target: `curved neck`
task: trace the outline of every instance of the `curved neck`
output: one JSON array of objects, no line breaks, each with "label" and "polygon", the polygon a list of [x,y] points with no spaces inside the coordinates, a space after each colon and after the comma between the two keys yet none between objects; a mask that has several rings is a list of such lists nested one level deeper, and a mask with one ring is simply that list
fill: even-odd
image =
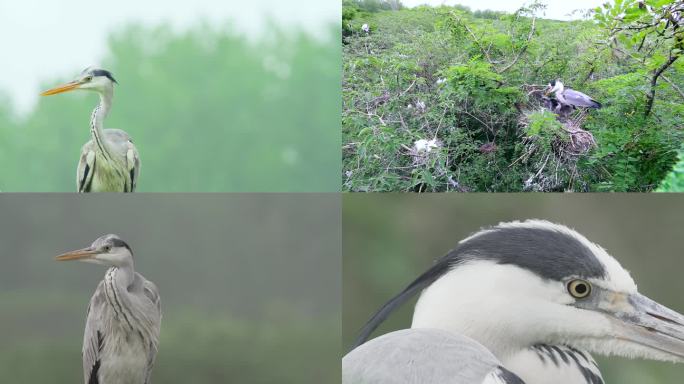
[{"label": "curved neck", "polygon": [[99,93],[100,98],[100,102],[92,112],[90,125],[92,138],[95,143],[97,148],[105,158],[111,160],[115,159],[112,155],[113,151],[104,134],[104,120],[107,116],[111,108],[113,96],[113,89],[108,89]]},{"label": "curved neck", "polygon": [[131,311],[133,304],[130,297],[129,288],[134,282],[135,278],[135,274],[132,263],[116,267],[111,267],[107,272],[105,276],[105,288],[106,298],[108,303],[123,326],[124,325],[133,328],[135,320],[135,314]]}]

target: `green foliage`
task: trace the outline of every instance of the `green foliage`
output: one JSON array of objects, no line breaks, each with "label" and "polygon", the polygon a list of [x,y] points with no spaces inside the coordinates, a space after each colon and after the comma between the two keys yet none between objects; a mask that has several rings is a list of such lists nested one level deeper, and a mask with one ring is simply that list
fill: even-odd
[{"label": "green foliage", "polygon": [[350,7],[354,7],[360,10],[370,12],[377,12],[387,10],[399,10],[404,8],[400,0],[343,0],[343,6]]},{"label": "green foliage", "polygon": [[684,30],[681,26],[681,2],[672,0],[620,0],[613,3],[606,3],[601,7],[597,7],[594,11],[594,18],[605,31],[607,37],[603,44],[606,49],[617,51],[626,56],[632,64],[646,69],[650,72],[648,77],[649,89],[645,96],[643,114],[648,117],[652,112],[658,89],[658,81],[671,66],[684,55]]},{"label": "green foliage", "polygon": [[678,152],[677,162],[672,169],[662,181],[660,185],[657,190],[659,192],[684,192],[684,149],[680,149],[679,154]]},{"label": "green foliage", "polygon": [[[680,117],[684,112],[684,97],[667,84],[658,84],[652,115],[644,116],[649,88],[649,71],[662,63],[665,52],[658,49],[643,63],[636,64],[622,52],[607,49],[595,41],[608,37],[608,30],[590,21],[563,22],[534,18],[544,8],[537,2],[512,14],[480,16],[463,7],[419,7],[393,12],[380,12],[359,16],[355,23],[374,25],[370,36],[351,36],[343,47],[343,189],[353,191],[652,191],[672,167],[684,130]],[[567,154],[573,145],[572,127],[561,127],[555,115],[541,112],[539,93],[551,79],[560,79],[569,87],[587,93],[603,104],[603,109],[590,111],[581,124],[595,143],[579,153]],[[415,141],[437,139],[442,145],[425,158],[416,159],[412,152]],[[684,68],[676,62],[666,73],[672,84],[684,84]]]},{"label": "green foliage", "polygon": [[[339,191],[339,176],[330,170],[340,168],[339,149],[339,51],[333,42],[339,40],[339,30],[333,26],[315,36],[300,31],[284,30],[274,24],[261,40],[251,41],[227,27],[216,29],[200,25],[183,33],[173,32],[170,27],[147,28],[129,25],[110,36],[104,67],[112,71],[120,84],[115,89],[114,106],[105,126],[124,129],[131,135],[139,151],[142,162],[139,184],[139,191],[181,192],[202,191]],[[42,98],[37,107],[26,116],[12,117],[0,109],[0,158],[4,167],[0,177],[0,191],[75,191],[75,170],[81,146],[89,139],[88,122],[97,99],[94,95],[74,93]],[[48,87],[66,79],[52,79],[43,86]],[[82,68],[74,68],[75,75]]]},{"label": "green foliage", "polygon": [[531,113],[528,117],[530,121],[525,131],[527,136],[535,136],[544,137],[548,141],[562,136],[562,126],[556,118],[556,115],[549,111],[543,110],[544,111]]},{"label": "green foliage", "polygon": [[467,98],[472,99],[474,108],[480,110],[483,108],[493,107],[499,112],[503,113],[512,106],[515,101],[520,97],[520,92],[514,87],[501,87],[503,80],[503,76],[491,70],[491,65],[478,59],[473,59],[466,65],[459,65],[448,68],[444,73],[447,79],[448,83],[452,86],[453,92],[446,94],[450,96],[455,96],[465,102]]},{"label": "green foliage", "polygon": [[593,156],[583,161],[582,166],[585,171],[585,180],[593,184],[596,191],[649,191],[655,188],[670,169],[675,161],[676,151],[684,137],[678,127],[682,123],[676,118],[675,110],[665,103],[658,104],[658,121],[654,118],[644,117],[641,113],[645,100],[642,96],[648,86],[643,83],[645,73],[641,69],[631,73],[616,76],[598,81],[593,85],[598,98],[604,101],[604,108],[597,112],[596,117],[587,122],[587,127],[593,132],[599,145]]}]

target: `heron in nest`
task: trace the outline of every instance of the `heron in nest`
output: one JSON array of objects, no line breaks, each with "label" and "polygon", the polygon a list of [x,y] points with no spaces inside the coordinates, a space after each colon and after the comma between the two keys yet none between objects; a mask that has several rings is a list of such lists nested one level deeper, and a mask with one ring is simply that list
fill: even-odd
[{"label": "heron in nest", "polygon": [[563,83],[559,80],[553,80],[548,85],[546,89],[545,95],[554,94],[557,101],[558,101],[558,105],[556,105],[554,110],[558,113],[562,110],[565,105],[574,108],[580,107],[600,109],[603,105],[589,96],[581,92],[565,87]]}]

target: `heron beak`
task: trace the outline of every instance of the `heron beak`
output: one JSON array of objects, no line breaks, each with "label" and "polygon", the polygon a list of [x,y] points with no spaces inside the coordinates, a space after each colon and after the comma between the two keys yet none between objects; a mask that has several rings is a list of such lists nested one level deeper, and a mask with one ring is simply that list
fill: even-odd
[{"label": "heron beak", "polygon": [[71,251],[57,256],[54,258],[58,261],[68,261],[73,260],[86,259],[94,257],[98,253],[90,247],[86,248],[80,249],[79,250]]},{"label": "heron beak", "polygon": [[48,96],[70,91],[78,88],[81,83],[76,81],[74,81],[69,83],[52,88],[41,93],[41,96]]},{"label": "heron beak", "polygon": [[640,294],[629,294],[623,299],[620,305],[621,309],[613,313],[614,318],[613,323],[617,338],[641,345],[657,352],[660,357],[664,360],[684,361],[684,316]]}]

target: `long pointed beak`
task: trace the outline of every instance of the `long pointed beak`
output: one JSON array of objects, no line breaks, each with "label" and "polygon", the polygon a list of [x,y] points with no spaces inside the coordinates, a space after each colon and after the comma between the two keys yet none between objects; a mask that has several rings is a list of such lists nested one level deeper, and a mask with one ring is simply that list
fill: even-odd
[{"label": "long pointed beak", "polygon": [[68,252],[57,256],[54,258],[58,261],[64,261],[84,259],[90,258],[94,257],[97,253],[96,251],[89,247],[85,248]]},{"label": "long pointed beak", "polygon": [[623,311],[614,312],[614,317],[619,320],[614,322],[617,332],[616,336],[657,351],[665,360],[684,361],[684,315],[674,311],[638,293],[629,295],[626,299],[627,304]]},{"label": "long pointed beak", "polygon": [[76,81],[58,86],[45,91],[41,93],[41,96],[48,96],[70,91],[78,88],[80,84],[80,83]]}]

